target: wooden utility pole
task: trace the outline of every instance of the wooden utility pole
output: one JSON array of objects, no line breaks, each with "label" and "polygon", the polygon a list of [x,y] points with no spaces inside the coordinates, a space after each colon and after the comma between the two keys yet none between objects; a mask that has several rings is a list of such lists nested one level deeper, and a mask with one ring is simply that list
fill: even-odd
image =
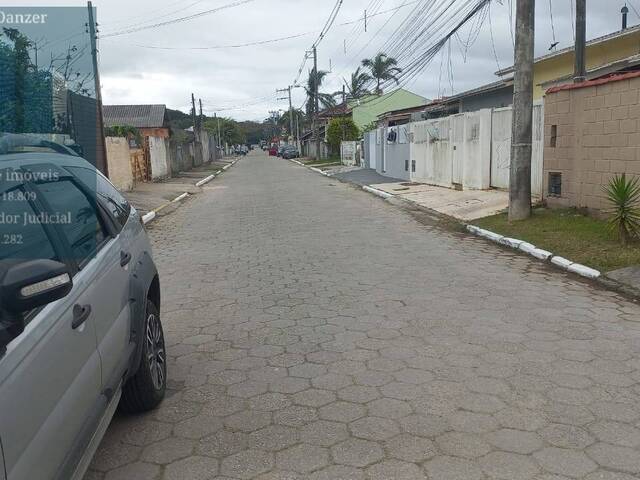
[{"label": "wooden utility pole", "polygon": [[100,170],[108,177],[108,166],[104,133],[103,109],[102,106],[101,86],[97,54],[97,37],[93,6],[91,0],[88,3],[88,27],[89,31],[94,78],[95,90],[97,124],[96,127],[96,153],[95,157],[96,167]]},{"label": "wooden utility pole", "polygon": [[586,0],[576,0],[576,30],[575,53],[575,59],[574,82],[579,83],[586,81]]},{"label": "wooden utility pole", "polygon": [[513,103],[512,138],[510,172],[509,213],[509,221],[521,220],[531,217],[531,168],[532,146],[533,106],[533,91],[535,20],[535,0],[517,0],[517,8],[515,54],[514,98]]},{"label": "wooden utility pole", "polygon": [[314,134],[316,138],[316,160],[321,160],[321,144],[318,126],[318,121],[317,117],[319,113],[319,78],[318,74],[317,53],[317,48],[314,44],[313,50],[314,64],[314,109],[313,128]]}]

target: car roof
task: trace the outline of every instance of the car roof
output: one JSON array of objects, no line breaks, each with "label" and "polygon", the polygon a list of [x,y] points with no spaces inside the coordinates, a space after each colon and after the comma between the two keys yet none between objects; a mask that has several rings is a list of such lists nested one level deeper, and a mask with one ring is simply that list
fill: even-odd
[{"label": "car roof", "polygon": [[29,152],[27,153],[15,153],[4,155],[0,155],[0,169],[13,168],[18,168],[30,165],[41,164],[50,164],[61,167],[73,167],[96,168],[83,158],[75,156],[56,153],[44,152]]}]

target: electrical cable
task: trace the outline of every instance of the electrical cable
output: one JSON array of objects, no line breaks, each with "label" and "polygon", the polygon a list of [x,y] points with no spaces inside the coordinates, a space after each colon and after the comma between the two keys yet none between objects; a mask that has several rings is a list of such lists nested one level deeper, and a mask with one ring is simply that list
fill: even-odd
[{"label": "electrical cable", "polygon": [[257,0],[237,0],[237,1],[212,9],[194,14],[166,21],[153,24],[140,26],[102,35],[102,38],[112,37],[124,35],[150,29],[158,28],[173,24],[185,22],[221,11],[243,5],[253,2]]}]

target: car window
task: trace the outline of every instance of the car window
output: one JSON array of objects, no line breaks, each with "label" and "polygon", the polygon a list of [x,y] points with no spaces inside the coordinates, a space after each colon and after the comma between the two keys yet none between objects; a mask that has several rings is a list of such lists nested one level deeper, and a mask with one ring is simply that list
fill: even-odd
[{"label": "car window", "polygon": [[96,170],[82,167],[66,167],[66,169],[72,173],[84,184],[93,191],[95,191],[97,195],[106,206],[121,228],[126,224],[131,211],[131,206],[125,198],[101,173]]},{"label": "car window", "polygon": [[[53,246],[41,222],[41,217],[37,215],[30,201],[33,192],[27,192],[20,187],[2,192],[0,196],[0,271],[3,265],[23,261],[39,259],[47,259],[58,260]],[[28,319],[12,318],[9,313],[5,311],[0,299],[0,357],[2,357],[7,345],[21,333]]]},{"label": "car window", "polygon": [[41,218],[36,213],[29,200],[34,198],[33,192],[27,192],[20,187],[0,193],[0,261],[11,260],[56,259],[54,249],[41,223]]},{"label": "car window", "polygon": [[51,209],[48,221],[57,224],[65,236],[71,248],[72,257],[80,266],[95,255],[107,237],[105,230],[101,223],[94,204],[86,196],[71,180],[60,180],[37,185],[38,198],[42,198]]}]

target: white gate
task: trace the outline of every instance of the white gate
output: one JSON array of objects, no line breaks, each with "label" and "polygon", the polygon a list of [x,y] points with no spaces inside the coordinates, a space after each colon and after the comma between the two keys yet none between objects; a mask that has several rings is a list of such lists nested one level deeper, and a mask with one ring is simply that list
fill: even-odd
[{"label": "white gate", "polygon": [[[512,107],[494,109],[492,117],[492,141],[491,164],[491,187],[505,189],[509,188],[511,154],[512,116]],[[535,104],[533,114],[533,144],[531,170],[532,183],[531,187],[533,195],[541,196],[542,192],[543,151],[544,143],[543,127],[544,117],[542,104]]]},{"label": "white gate", "polygon": [[452,183],[457,184],[463,184],[463,166],[465,151],[464,152],[465,142],[465,114],[460,114],[451,117],[452,133]]}]

